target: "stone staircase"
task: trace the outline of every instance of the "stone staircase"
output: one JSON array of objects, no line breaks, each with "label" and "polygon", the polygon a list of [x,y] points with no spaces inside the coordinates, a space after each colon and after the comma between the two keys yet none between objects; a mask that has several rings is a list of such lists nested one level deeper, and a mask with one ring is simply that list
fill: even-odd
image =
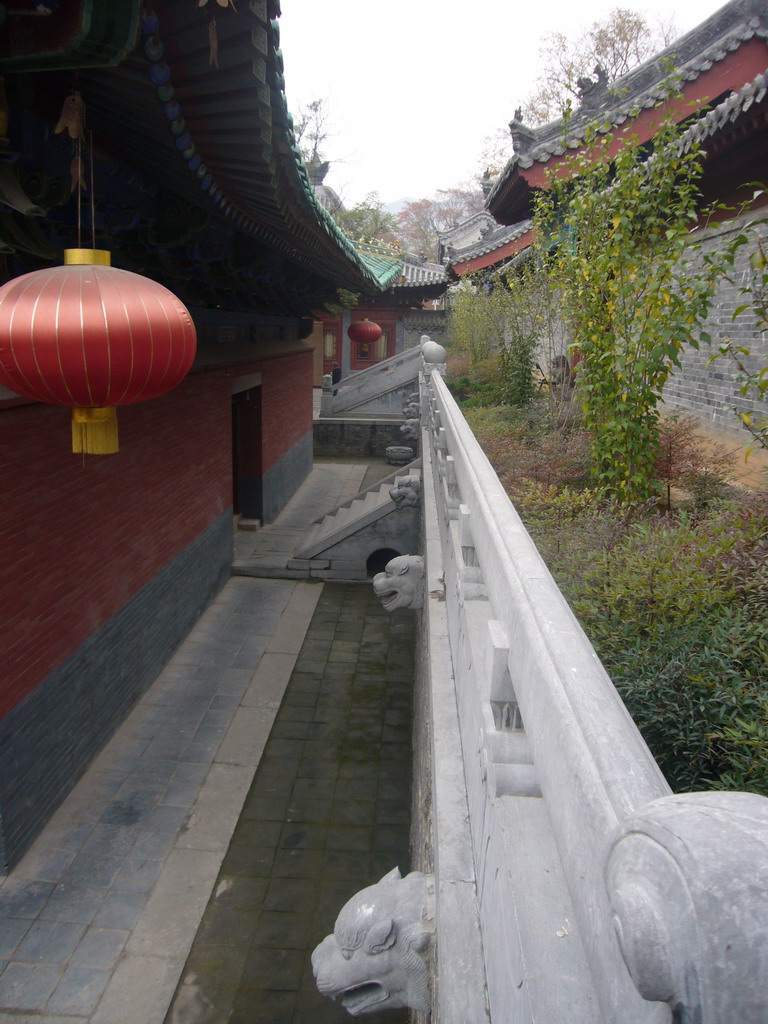
[{"label": "stone staircase", "polygon": [[415,346],[363,370],[352,374],[341,382],[335,393],[329,388],[324,389],[321,400],[320,418],[394,416],[401,417],[403,401],[417,388],[418,376],[421,363],[421,347]]},{"label": "stone staircase", "polygon": [[308,569],[308,575],[331,579],[367,579],[367,561],[376,551],[389,550],[401,553],[413,550],[418,542],[418,507],[398,507],[389,491],[407,476],[420,476],[420,460],[416,460],[343,503],[330,512],[316,519],[311,525],[293,558],[287,563],[290,570]]}]

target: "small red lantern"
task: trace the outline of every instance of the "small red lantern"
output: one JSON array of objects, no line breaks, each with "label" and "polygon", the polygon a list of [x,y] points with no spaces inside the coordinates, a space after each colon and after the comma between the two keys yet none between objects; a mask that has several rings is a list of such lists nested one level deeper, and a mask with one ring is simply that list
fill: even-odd
[{"label": "small red lantern", "polygon": [[0,382],[18,394],[41,402],[72,406],[72,451],[107,455],[118,450],[116,406],[147,400],[168,392],[183,380],[192,365],[196,349],[196,331],[188,310],[172,292],[153,280],[111,267],[108,251],[74,249],[65,251],[65,266],[25,274],[0,286]]},{"label": "small red lantern", "polygon": [[376,323],[366,318],[360,321],[357,321],[351,324],[347,331],[348,336],[353,342],[360,343],[374,343],[382,336],[382,328]]}]

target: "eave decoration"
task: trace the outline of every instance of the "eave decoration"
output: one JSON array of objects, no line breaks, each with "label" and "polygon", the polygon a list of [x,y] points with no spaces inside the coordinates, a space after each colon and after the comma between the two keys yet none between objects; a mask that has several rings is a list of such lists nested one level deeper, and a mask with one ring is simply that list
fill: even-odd
[{"label": "eave decoration", "polygon": [[17,394],[44,403],[72,406],[72,449],[74,453],[109,454],[119,450],[115,407],[155,398],[173,389],[188,373],[196,353],[196,331],[188,310],[172,292],[153,280],[110,266],[110,253],[95,249],[66,249],[64,266],[27,273],[0,286],[0,382]]}]

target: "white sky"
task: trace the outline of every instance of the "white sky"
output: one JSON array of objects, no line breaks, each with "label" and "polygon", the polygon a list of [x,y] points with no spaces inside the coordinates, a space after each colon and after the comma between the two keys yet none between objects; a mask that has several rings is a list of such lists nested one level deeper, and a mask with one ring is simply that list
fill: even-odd
[{"label": "white sky", "polygon": [[374,190],[385,204],[403,198],[432,197],[436,191],[469,180],[477,170],[484,139],[508,123],[538,74],[540,37],[555,29],[574,36],[618,5],[642,12],[650,22],[672,17],[679,35],[689,30],[722,6],[722,0],[674,0],[668,8],[626,0],[539,0],[487,0],[483,3],[465,0],[282,0],[281,37],[289,110],[321,97],[327,103],[333,135],[323,149],[333,164],[326,180],[349,207]]}]

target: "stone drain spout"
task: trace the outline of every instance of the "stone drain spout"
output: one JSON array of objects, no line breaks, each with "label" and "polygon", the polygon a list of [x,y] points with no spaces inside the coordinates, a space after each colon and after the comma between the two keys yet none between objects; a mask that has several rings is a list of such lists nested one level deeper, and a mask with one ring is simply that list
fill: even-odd
[{"label": "stone drain spout", "polygon": [[434,935],[434,881],[432,876],[414,872],[402,877],[398,868],[394,868],[377,883],[360,891],[347,902],[339,913],[333,932],[318,945],[311,956],[318,991],[337,1001],[354,1017],[383,1009],[407,1008],[426,1013],[430,1011],[429,970],[425,956]]}]

